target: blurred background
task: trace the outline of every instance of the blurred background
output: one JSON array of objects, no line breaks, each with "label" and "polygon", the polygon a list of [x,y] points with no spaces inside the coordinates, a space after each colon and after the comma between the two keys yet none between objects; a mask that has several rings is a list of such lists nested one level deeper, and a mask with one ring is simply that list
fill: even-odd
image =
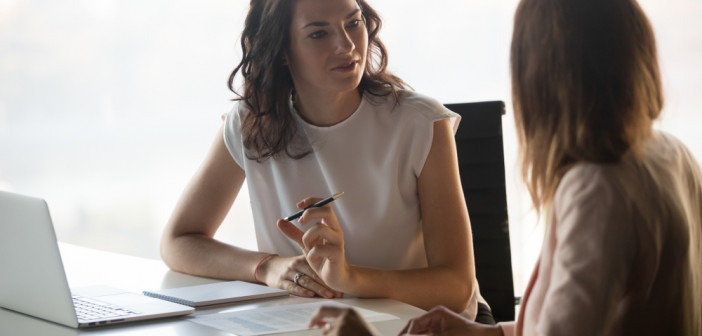
[{"label": "blurred background", "polygon": [[[0,189],[46,198],[49,204],[59,240],[73,244],[157,259],[160,234],[179,196],[204,157],[221,124],[220,116],[231,109],[233,94],[226,88],[227,77],[239,60],[238,41],[249,2],[245,0],[71,0],[0,0]],[[509,48],[513,16],[518,0],[442,0],[431,4],[418,0],[369,0],[385,19],[381,36],[390,53],[390,69],[418,90],[445,103],[497,100],[505,101],[508,107],[504,122],[506,168],[515,287],[517,294],[524,289],[539,250],[543,233],[520,180],[516,163],[517,149],[510,103]],[[702,83],[702,3],[698,0],[640,0],[655,28],[666,94],[666,109],[657,127],[673,133],[690,147],[698,159],[702,158],[702,134],[699,130]],[[248,192],[245,186],[217,236],[224,241],[256,250]]]}]

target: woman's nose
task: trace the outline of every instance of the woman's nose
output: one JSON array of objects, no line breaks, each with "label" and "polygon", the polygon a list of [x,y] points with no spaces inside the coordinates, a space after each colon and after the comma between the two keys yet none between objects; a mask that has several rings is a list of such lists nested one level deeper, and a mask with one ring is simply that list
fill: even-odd
[{"label": "woman's nose", "polygon": [[351,51],[355,48],[355,45],[346,31],[342,31],[341,33],[337,35],[336,44],[336,53],[339,54],[347,53]]}]

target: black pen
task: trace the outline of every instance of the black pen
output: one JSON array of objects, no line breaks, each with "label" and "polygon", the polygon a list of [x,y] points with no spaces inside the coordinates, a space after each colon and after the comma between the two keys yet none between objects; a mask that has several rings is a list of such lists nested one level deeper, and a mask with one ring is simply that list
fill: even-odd
[{"label": "black pen", "polygon": [[319,207],[320,207],[329,203],[340,197],[345,192],[340,192],[313,204],[299,211],[294,214],[284,218],[287,221],[291,221],[298,218],[302,215],[304,211],[310,208]]}]

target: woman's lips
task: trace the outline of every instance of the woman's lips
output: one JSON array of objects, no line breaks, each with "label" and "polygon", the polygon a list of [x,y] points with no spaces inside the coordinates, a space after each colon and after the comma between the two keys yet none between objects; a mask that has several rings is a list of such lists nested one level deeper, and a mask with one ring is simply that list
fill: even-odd
[{"label": "woman's lips", "polygon": [[357,61],[353,61],[349,62],[346,62],[337,66],[332,69],[333,71],[337,71],[346,72],[354,70],[357,64]]}]

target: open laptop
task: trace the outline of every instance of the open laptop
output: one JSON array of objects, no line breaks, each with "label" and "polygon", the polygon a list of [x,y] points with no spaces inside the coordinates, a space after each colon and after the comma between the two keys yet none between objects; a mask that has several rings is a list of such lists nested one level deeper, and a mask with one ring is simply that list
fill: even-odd
[{"label": "open laptop", "polygon": [[42,199],[0,191],[0,279],[0,306],[15,311],[72,327],[86,327],[189,314],[195,310],[191,307],[153,298],[105,286],[88,287],[71,291],[67,281],[47,203]]}]

